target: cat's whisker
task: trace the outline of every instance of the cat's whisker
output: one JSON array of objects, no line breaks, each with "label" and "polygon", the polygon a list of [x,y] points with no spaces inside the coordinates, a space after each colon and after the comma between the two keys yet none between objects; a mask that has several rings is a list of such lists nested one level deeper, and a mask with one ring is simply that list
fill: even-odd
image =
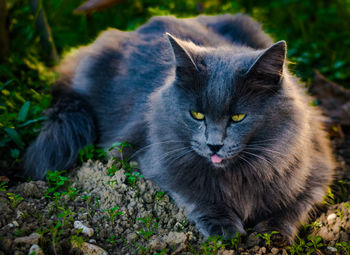
[{"label": "cat's whisker", "polygon": [[244,153],[254,156],[255,156],[255,157],[265,161],[267,163],[271,166],[273,166],[272,163],[265,158],[258,155],[254,153],[248,152],[244,150],[244,151],[241,152]]},{"label": "cat's whisker", "polygon": [[189,149],[189,150],[182,152],[182,154],[177,156],[177,157],[171,160],[168,164],[168,165],[172,165],[173,163],[174,162],[184,156],[190,152],[194,151],[192,150],[194,149]]},{"label": "cat's whisker", "polygon": [[139,149],[133,153],[130,157],[130,159],[131,159],[138,154],[143,151],[149,148],[149,147],[161,144],[172,143],[185,143],[185,141],[179,141],[167,140],[169,141],[164,141],[150,144]]},{"label": "cat's whisker", "polygon": [[246,146],[247,149],[255,149],[259,150],[263,152],[269,152],[280,155],[283,157],[287,156],[286,155],[280,152],[267,148],[263,146]]},{"label": "cat's whisker", "polygon": [[258,171],[254,165],[250,162],[248,161],[250,160],[245,159],[243,155],[241,154],[239,154],[238,157],[244,161],[249,165],[253,168],[252,169],[256,171],[257,173]]},{"label": "cat's whisker", "polygon": [[160,158],[159,157],[159,162],[160,162],[164,159],[168,157],[166,156],[170,154],[170,157],[173,153],[177,152],[181,152],[183,150],[191,148],[191,146],[186,146],[188,147],[183,147],[172,150],[162,154]]}]

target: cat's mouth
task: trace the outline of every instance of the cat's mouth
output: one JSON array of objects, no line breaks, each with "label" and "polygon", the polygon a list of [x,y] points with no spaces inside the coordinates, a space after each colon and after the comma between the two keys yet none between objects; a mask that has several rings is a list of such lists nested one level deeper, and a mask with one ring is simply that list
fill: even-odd
[{"label": "cat's mouth", "polygon": [[222,162],[223,158],[222,158],[216,154],[213,154],[210,158],[212,163],[216,164],[220,164]]}]

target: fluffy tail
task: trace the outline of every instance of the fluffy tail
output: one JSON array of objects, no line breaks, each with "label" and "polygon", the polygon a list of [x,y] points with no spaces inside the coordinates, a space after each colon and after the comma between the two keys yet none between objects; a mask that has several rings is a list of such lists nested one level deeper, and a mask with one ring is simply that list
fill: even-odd
[{"label": "fluffy tail", "polygon": [[46,111],[47,120],[44,124],[38,137],[30,146],[25,154],[24,163],[24,174],[35,179],[44,179],[47,170],[63,170],[73,165],[79,154],[80,149],[89,144],[93,143],[96,137],[96,127],[92,108],[83,96],[68,88],[61,88],[53,92],[53,106]]}]

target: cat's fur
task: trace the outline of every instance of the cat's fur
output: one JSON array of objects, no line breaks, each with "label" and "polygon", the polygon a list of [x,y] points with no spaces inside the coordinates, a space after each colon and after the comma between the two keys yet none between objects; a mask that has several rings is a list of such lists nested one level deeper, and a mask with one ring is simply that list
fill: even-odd
[{"label": "cat's fur", "polygon": [[[289,74],[285,64],[286,45],[283,41],[273,44],[269,36],[262,31],[259,25],[247,16],[239,14],[214,17],[202,16],[189,19],[177,19],[173,17],[155,17],[134,32],[123,32],[111,29],[103,33],[92,45],[80,49],[77,55],[67,58],[60,66],[61,78],[54,87],[52,108],[47,111],[48,119],[44,125],[39,136],[26,152],[25,167],[28,175],[43,179],[47,169],[60,170],[70,167],[76,159],[80,148],[92,143],[106,149],[116,141],[126,141],[134,145],[136,152],[133,156],[139,160],[142,172],[170,194],[180,206],[184,206],[189,217],[205,235],[220,234],[230,238],[237,231],[244,234],[247,226],[261,232],[277,230],[289,240],[295,236],[297,228],[314,205],[321,201],[330,182],[334,166],[328,140],[321,124],[321,115],[316,109],[309,106],[310,99],[298,85],[295,78]],[[190,110],[205,113],[205,120],[199,121],[191,117]],[[232,121],[232,114],[245,113],[247,118],[237,124]],[[216,150],[216,154],[224,160],[218,164],[211,162],[211,156]]]}]

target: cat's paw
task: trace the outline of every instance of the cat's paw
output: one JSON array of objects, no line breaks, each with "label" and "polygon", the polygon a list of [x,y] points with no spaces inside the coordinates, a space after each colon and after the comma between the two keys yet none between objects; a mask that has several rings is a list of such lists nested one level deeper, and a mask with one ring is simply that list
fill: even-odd
[{"label": "cat's paw", "polygon": [[292,244],[295,234],[295,230],[293,226],[289,224],[278,225],[272,224],[268,221],[263,221],[256,225],[253,229],[253,231],[256,231],[259,238],[264,242],[267,240],[271,241],[276,246],[284,246]]},{"label": "cat's paw", "polygon": [[231,221],[227,219],[203,219],[199,222],[198,226],[202,233],[206,233],[207,236],[212,236],[217,235],[221,236],[226,239],[230,239],[235,238],[237,237],[237,233],[242,236],[246,235],[246,233],[241,223],[235,224]]}]

